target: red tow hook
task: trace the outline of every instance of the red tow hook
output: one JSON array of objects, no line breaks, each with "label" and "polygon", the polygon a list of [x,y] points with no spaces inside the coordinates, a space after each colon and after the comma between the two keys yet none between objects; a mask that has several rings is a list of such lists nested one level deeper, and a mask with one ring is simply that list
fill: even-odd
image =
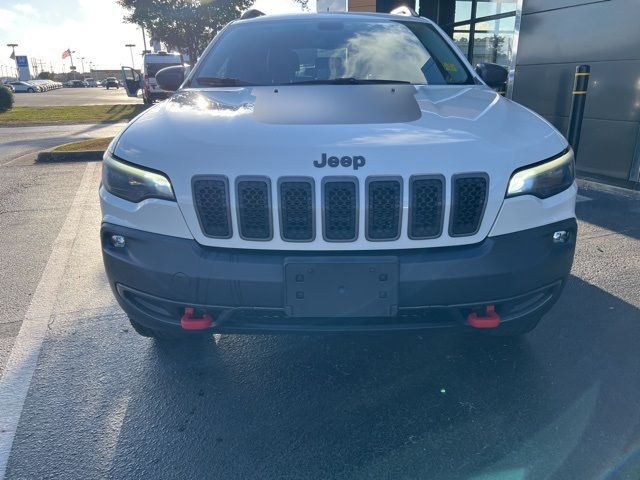
[{"label": "red tow hook", "polygon": [[181,327],[185,330],[203,330],[212,326],[213,320],[212,316],[208,314],[203,314],[202,318],[194,318],[194,307],[185,307],[184,314],[181,318]]},{"label": "red tow hook", "polygon": [[495,305],[487,305],[485,308],[485,316],[479,316],[474,312],[470,313],[467,318],[468,324],[473,327],[479,329],[490,329],[498,327],[500,323],[500,318],[499,314],[495,311]]}]

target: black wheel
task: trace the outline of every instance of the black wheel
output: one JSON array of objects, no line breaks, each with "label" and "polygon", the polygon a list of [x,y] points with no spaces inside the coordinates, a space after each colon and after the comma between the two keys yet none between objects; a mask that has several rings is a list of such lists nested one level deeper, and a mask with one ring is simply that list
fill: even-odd
[{"label": "black wheel", "polygon": [[136,321],[130,318],[131,325],[136,332],[143,337],[152,338],[162,342],[203,342],[211,336],[205,333],[189,332],[179,332],[181,331],[174,332],[163,330],[152,329],[142,325]]},{"label": "black wheel", "polygon": [[522,319],[502,324],[497,328],[489,331],[490,335],[504,337],[511,337],[520,336],[528,333],[535,329],[542,317],[540,316],[530,316]]},{"label": "black wheel", "polygon": [[30,88],[26,91],[28,91],[28,93],[33,93],[36,91],[32,88]]}]

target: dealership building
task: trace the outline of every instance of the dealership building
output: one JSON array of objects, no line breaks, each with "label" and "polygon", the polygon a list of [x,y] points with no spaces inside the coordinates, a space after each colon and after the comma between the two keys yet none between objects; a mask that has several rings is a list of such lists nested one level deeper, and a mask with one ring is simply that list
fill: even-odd
[{"label": "dealership building", "polygon": [[579,171],[583,174],[634,187],[640,186],[640,0],[348,0],[348,10],[388,12],[399,6],[411,6],[422,16],[432,19],[452,38],[474,66],[482,62],[498,63],[511,71],[506,91],[509,97],[541,114],[566,135],[568,125],[576,65],[589,64],[591,71],[577,162]]}]

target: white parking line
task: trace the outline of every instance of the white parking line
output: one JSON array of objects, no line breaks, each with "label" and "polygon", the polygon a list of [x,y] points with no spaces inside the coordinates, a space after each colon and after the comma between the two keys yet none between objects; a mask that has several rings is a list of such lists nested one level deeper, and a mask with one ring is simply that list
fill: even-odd
[{"label": "white parking line", "polygon": [[95,163],[88,163],[67,217],[55,241],[49,258],[25,316],[0,381],[0,479],[4,479],[13,442],[23,407],[46,333],[48,322],[52,314],[65,269],[70,257],[75,238],[79,229],[82,212],[91,197],[96,195],[96,186],[93,181],[99,165]]},{"label": "white parking line", "polygon": [[20,155],[4,163],[0,164],[0,167],[3,167],[8,166],[25,158],[26,157],[33,157],[35,160],[37,153],[42,150],[37,148],[33,149],[26,153]]}]

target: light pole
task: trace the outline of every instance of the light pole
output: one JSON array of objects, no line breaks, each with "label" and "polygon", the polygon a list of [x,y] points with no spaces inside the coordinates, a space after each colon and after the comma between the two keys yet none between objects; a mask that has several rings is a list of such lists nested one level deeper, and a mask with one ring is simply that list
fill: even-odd
[{"label": "light pole", "polygon": [[8,43],[7,46],[12,48],[12,58],[15,62],[15,47],[19,46],[17,45],[19,44],[12,43]]},{"label": "light pole", "polygon": [[84,65],[84,61],[85,57],[81,57],[81,63],[83,75],[87,74],[86,73],[86,71]]},{"label": "light pole", "polygon": [[[12,43],[8,43],[7,46],[12,48],[12,52],[11,57],[14,61],[15,65],[16,72],[18,72],[18,70],[15,52],[15,47],[19,46],[17,45],[19,44]],[[19,74],[17,74],[17,78],[19,78]]]},{"label": "light pole", "polygon": [[147,48],[146,38],[145,34],[144,27],[141,26],[140,28],[141,28],[143,40],[144,49],[146,52]]},{"label": "light pole", "polygon": [[137,46],[134,44],[127,44],[124,46],[130,48],[130,51],[132,63],[132,67],[135,71],[135,64],[133,55],[133,51],[132,49]]}]

